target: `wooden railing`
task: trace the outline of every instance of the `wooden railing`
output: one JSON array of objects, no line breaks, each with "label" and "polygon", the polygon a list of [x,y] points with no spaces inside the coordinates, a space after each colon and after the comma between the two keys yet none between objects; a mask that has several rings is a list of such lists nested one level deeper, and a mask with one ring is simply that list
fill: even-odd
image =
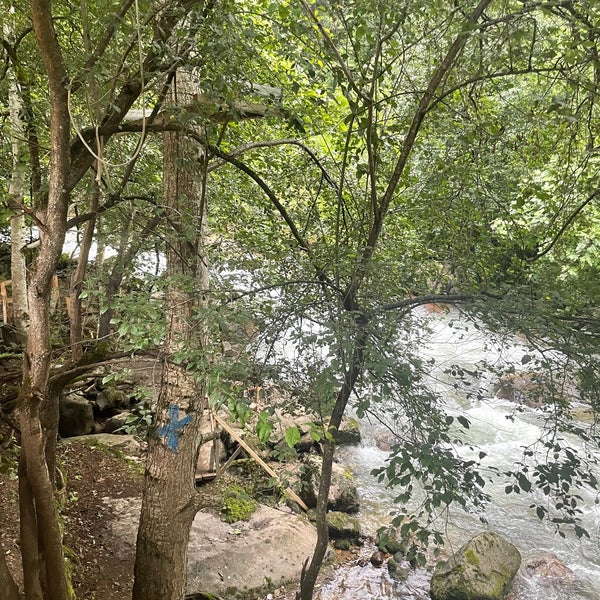
[{"label": "wooden railing", "polygon": [[[12,291],[12,280],[5,280],[0,282],[0,294],[2,306],[2,321],[6,324],[13,324],[14,319]],[[55,274],[52,280],[51,303],[51,312],[53,312],[60,307],[61,294],[59,284],[58,276]],[[63,299],[68,312],[69,306],[69,297],[64,297]]]}]

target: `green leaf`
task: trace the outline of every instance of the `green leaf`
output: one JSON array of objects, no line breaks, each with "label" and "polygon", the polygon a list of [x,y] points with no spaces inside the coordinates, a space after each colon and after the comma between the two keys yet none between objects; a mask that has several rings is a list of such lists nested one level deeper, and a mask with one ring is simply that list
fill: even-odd
[{"label": "green leaf", "polygon": [[266,443],[268,440],[273,430],[273,423],[269,420],[267,411],[262,411],[259,416],[255,429],[257,435],[261,443]]},{"label": "green leaf", "polygon": [[289,447],[293,447],[301,440],[301,436],[300,432],[297,427],[294,426],[286,429],[285,434],[285,440]]},{"label": "green leaf", "polygon": [[531,490],[531,483],[527,477],[522,473],[519,473],[517,477],[519,486],[523,491],[528,492]]},{"label": "green leaf", "polygon": [[311,429],[310,434],[311,438],[316,442],[320,442],[322,438],[322,436],[320,432],[314,429]]},{"label": "green leaf", "polygon": [[469,429],[470,425],[470,424],[469,420],[465,417],[461,415],[457,417],[458,422],[461,424],[463,428],[468,429]]}]

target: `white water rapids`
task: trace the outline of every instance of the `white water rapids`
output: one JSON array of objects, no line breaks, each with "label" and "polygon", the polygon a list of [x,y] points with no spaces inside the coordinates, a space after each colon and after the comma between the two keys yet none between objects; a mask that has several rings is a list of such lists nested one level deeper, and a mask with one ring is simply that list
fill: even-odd
[{"label": "white water rapids", "polygon": [[[448,551],[456,550],[462,543],[485,528],[499,533],[518,547],[525,561],[530,556],[542,553],[553,554],[575,574],[571,581],[521,577],[515,597],[521,600],[600,600],[600,507],[595,502],[597,494],[590,489],[577,490],[583,498],[581,521],[592,538],[579,540],[571,530],[565,529],[566,539],[556,535],[552,524],[539,520],[530,506],[533,499],[530,494],[505,494],[506,481],[498,477],[497,483],[485,485],[492,498],[484,514],[487,524],[481,522],[480,515],[466,514],[457,508],[452,510],[446,532]],[[514,404],[489,395],[479,400],[471,400],[449,388],[445,393],[448,411],[465,415],[471,423],[468,442],[475,445],[475,452],[484,451],[487,455],[486,461],[502,470],[513,469],[522,455],[523,447],[538,440],[542,430],[540,417],[533,408],[515,413]],[[338,460],[353,473],[361,500],[360,522],[364,533],[373,536],[378,528],[389,523],[396,493],[378,482],[370,474],[371,470],[384,464],[387,453],[377,448],[373,439],[376,426],[363,419],[361,426],[363,441],[361,446],[339,448],[337,455]],[[386,567],[377,569],[368,564],[362,567],[352,563],[338,569],[333,580],[324,586],[320,593],[319,600],[428,600],[429,577],[425,570],[414,570],[406,583],[396,584],[389,578]],[[423,355],[435,358],[440,373],[444,365],[457,364],[468,368],[481,359],[506,360],[506,356],[494,355],[485,342],[484,335],[475,329],[465,330],[451,325],[449,316],[441,316],[434,319],[433,334]],[[516,342],[507,358],[518,365],[525,349]],[[473,451],[466,445],[459,451],[466,457]],[[569,438],[575,448],[581,441]],[[367,557],[372,548],[364,549]],[[438,379],[434,385],[445,385]],[[543,502],[543,495],[536,498]]]}]

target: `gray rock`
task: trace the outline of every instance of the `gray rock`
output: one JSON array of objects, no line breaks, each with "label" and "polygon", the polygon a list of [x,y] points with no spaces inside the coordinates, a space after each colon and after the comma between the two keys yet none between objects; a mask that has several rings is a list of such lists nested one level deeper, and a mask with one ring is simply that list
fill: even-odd
[{"label": "gray rock", "polygon": [[328,509],[353,514],[359,512],[360,506],[358,492],[351,472],[334,462],[333,466],[331,486],[329,496]]},{"label": "gray rock", "polygon": [[493,385],[491,390],[497,397],[532,408],[542,408],[549,402],[560,400],[570,402],[578,397],[577,385],[568,380],[562,384],[561,388],[557,390],[539,373],[532,371],[521,371],[514,373],[507,373],[501,376]]},{"label": "gray rock", "polygon": [[301,435],[309,434],[314,419],[310,416],[305,414],[289,414],[285,413],[279,409],[276,409],[274,417],[274,425],[273,430],[269,438],[269,444],[274,447],[281,443],[285,443],[285,433],[287,429],[296,427]]},{"label": "gray rock", "polygon": [[[191,595],[208,591],[229,600],[244,595],[252,597],[291,581],[299,581],[304,561],[311,556],[316,542],[316,530],[309,522],[298,516],[261,505],[248,522],[238,522],[233,526],[223,522],[219,517],[211,513],[199,512],[192,526],[188,550],[188,580],[187,593]],[[139,499],[106,499],[114,514],[110,527],[116,548],[133,548],[135,544],[141,503]]]},{"label": "gray rock", "polygon": [[518,548],[494,532],[483,532],[470,540],[446,561],[441,562],[435,567],[431,582],[431,600],[502,600],[521,564],[521,557]]},{"label": "gray rock", "polygon": [[375,443],[378,448],[385,452],[389,452],[393,445],[398,444],[398,438],[392,432],[387,429],[380,429],[375,432],[374,437]]},{"label": "gray rock", "polygon": [[128,397],[125,392],[115,387],[106,387],[103,391],[99,392],[96,397],[96,404],[100,410],[104,410],[108,408],[121,408],[126,406],[130,403]]},{"label": "gray rock", "polygon": [[410,544],[409,540],[403,539],[402,538],[398,529],[394,527],[388,527],[378,530],[376,538],[376,544],[379,550],[391,554],[405,554]]},{"label": "gray rock", "polygon": [[527,559],[521,568],[521,572],[527,577],[537,577],[545,579],[551,579],[572,580],[574,577],[574,572],[565,565],[553,554],[542,554]]},{"label": "gray rock", "polygon": [[60,398],[59,405],[59,434],[63,438],[88,434],[92,432],[95,424],[92,406],[89,401],[76,394],[68,394]]},{"label": "gray rock", "polygon": [[107,434],[111,434],[115,432],[125,425],[131,414],[131,413],[127,411],[123,411],[116,414],[111,417],[105,421],[103,428],[103,432]]}]

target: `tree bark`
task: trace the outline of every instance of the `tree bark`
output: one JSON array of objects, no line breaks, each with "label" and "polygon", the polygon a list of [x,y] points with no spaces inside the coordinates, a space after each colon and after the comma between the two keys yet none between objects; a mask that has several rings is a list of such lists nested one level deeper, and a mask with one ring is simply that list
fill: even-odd
[{"label": "tree bark", "polygon": [[43,596],[42,574],[42,566],[40,560],[40,550],[38,542],[37,517],[35,510],[33,493],[27,477],[27,469],[24,455],[21,455],[19,463],[19,500],[20,522],[20,538],[25,596],[26,600],[41,600]]},{"label": "tree bark", "polygon": [[[186,581],[187,549],[190,529],[195,515],[195,468],[201,441],[200,427],[204,405],[204,385],[195,374],[176,364],[174,360],[165,360],[162,385],[157,404],[155,425],[149,442],[144,492],[137,544],[133,600],[156,598],[163,600],[180,600],[185,596]],[[167,243],[166,257],[169,280],[167,292],[168,330],[165,354],[167,359],[187,348],[197,348],[202,342],[202,333],[194,322],[195,311],[201,305],[208,286],[208,266],[203,248],[204,228],[204,199],[202,183],[195,178],[197,149],[180,132],[164,133],[164,201],[167,219],[174,229]],[[171,102],[178,105],[190,92],[190,82],[180,75],[173,83]]]},{"label": "tree bark", "polygon": [[8,568],[4,551],[0,543],[0,597],[4,600],[20,600],[18,589]]},{"label": "tree bark", "polygon": [[[28,295],[30,322],[23,365],[23,383],[20,394],[19,417],[22,465],[20,490],[30,491],[32,499],[22,498],[22,505],[26,510],[20,517],[35,521],[40,568],[39,585],[47,600],[65,600],[73,596],[66,571],[59,517],[54,495],[54,455],[57,433],[58,397],[50,392],[48,385],[51,354],[49,330],[49,304],[53,276],[63,247],[69,195],[67,189],[70,161],[70,122],[67,103],[67,75],[59,45],[54,31],[50,0],[32,0],[31,8],[34,31],[49,83],[51,111],[50,130],[51,147],[50,156],[50,173],[47,202],[35,208],[40,234],[40,250],[33,263]],[[25,551],[23,566],[27,569],[35,559]],[[40,590],[36,584],[30,592],[34,597]],[[33,527],[33,523],[25,523],[25,527]]]},{"label": "tree bark", "polygon": [[13,303],[13,320],[17,333],[17,339],[20,344],[25,342],[28,326],[27,272],[25,255],[23,251],[26,245],[24,205],[24,193],[27,164],[25,156],[27,148],[25,143],[26,135],[26,124],[22,121],[23,106],[17,86],[16,78],[9,72],[9,109],[12,138],[12,153],[13,161],[11,179],[8,191],[8,202],[10,209],[15,212],[10,219],[11,241],[11,288]]}]

